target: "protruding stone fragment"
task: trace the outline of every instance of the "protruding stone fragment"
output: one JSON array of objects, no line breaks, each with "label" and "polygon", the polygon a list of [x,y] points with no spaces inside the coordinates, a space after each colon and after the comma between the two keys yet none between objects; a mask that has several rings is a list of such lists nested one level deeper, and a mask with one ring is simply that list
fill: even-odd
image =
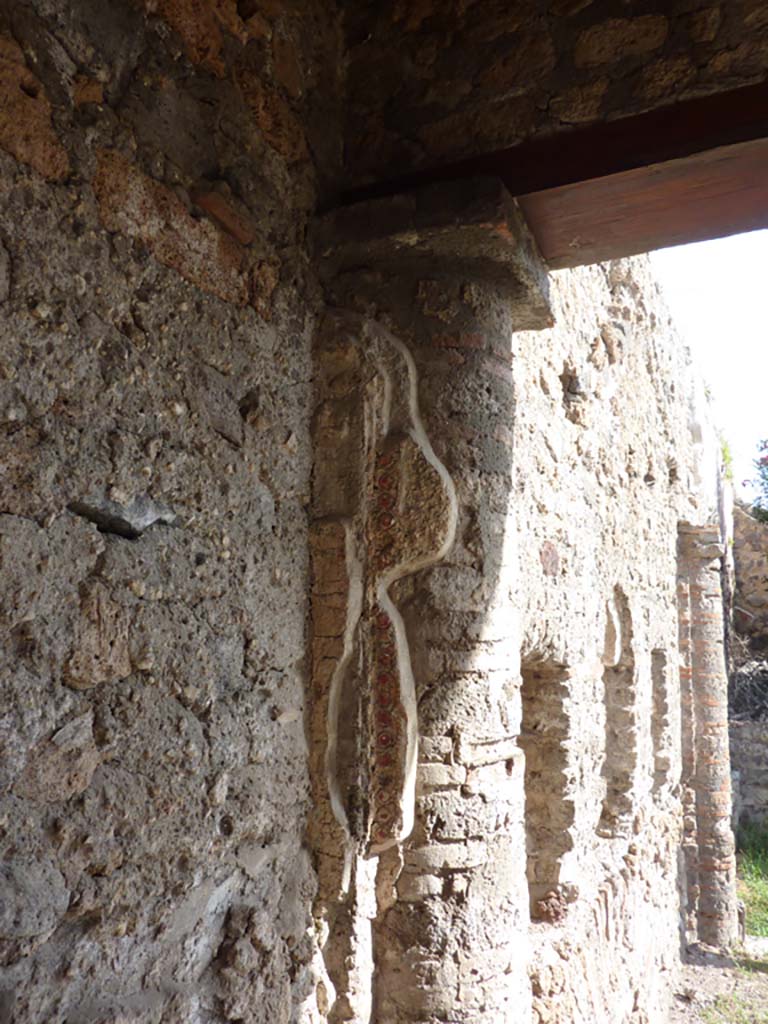
[{"label": "protruding stone fragment", "polygon": [[114,534],[131,539],[136,539],[151,526],[158,524],[173,526],[178,523],[178,517],[169,507],[144,495],[135,498],[129,503],[123,504],[107,499],[96,499],[73,502],[70,506],[71,511],[97,525],[102,532]]},{"label": "protruding stone fragment", "polygon": [[14,788],[16,793],[28,799],[46,803],[64,801],[85,791],[90,784],[93,774],[101,762],[101,756],[94,742],[93,731],[93,713],[89,711],[69,722],[33,751],[21,776]]}]

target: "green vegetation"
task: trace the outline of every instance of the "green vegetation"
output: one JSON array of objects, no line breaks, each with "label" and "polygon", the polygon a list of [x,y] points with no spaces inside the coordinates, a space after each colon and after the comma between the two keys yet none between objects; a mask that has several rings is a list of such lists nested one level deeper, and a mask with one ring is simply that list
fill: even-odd
[{"label": "green vegetation", "polygon": [[[740,830],[738,841],[738,881],[739,894],[746,907],[746,932],[751,935],[768,936],[768,826],[749,825]],[[755,981],[762,975],[768,974],[768,959],[753,959],[746,950],[736,951],[732,955],[742,979],[733,991],[719,996],[700,1012],[702,1024],[768,1024],[768,1002],[765,997],[766,989],[763,983],[755,987]]]},{"label": "green vegetation", "polygon": [[726,481],[733,482],[734,477],[733,468],[733,458],[731,449],[727,440],[721,436],[721,453],[723,469],[723,474]]},{"label": "green vegetation", "polygon": [[768,439],[764,439],[758,443],[759,457],[753,462],[757,473],[756,479],[750,482],[758,489],[758,496],[751,507],[750,514],[759,521],[768,522]]},{"label": "green vegetation", "polygon": [[756,1006],[750,1001],[744,998],[735,996],[719,996],[713,1004],[703,1011],[702,1020],[707,1024],[768,1024],[768,1008]]},{"label": "green vegetation", "polygon": [[748,934],[768,937],[768,826],[747,825],[739,831],[739,890],[746,907],[746,929]]}]

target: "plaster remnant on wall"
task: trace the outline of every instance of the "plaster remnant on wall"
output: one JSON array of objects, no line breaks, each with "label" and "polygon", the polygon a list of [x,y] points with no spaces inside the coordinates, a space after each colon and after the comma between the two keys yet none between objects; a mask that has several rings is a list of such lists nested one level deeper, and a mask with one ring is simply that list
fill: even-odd
[{"label": "plaster remnant on wall", "polygon": [[319,381],[315,421],[317,451],[330,454],[316,463],[313,506],[316,518],[313,548],[313,744],[324,765],[320,786],[315,775],[314,845],[320,856],[317,915],[326,922],[330,934],[325,956],[338,1014],[362,1014],[372,999],[373,960],[363,950],[372,947],[371,920],[377,916],[372,875],[382,854],[405,839],[413,828],[418,744],[416,684],[406,627],[391,588],[442,559],[453,543],[457,522],[455,494],[450,476],[432,449],[418,411],[416,367],[405,345],[382,327],[355,316],[330,316],[318,336]]},{"label": "plaster remnant on wall", "polygon": [[[359,324],[359,340],[341,343],[358,350],[356,355],[332,353],[327,363],[327,393],[342,386],[334,369],[342,361],[357,367],[360,394],[367,396],[352,420],[337,400],[338,413],[331,414],[332,398],[321,399],[319,426],[348,448],[342,458],[360,459],[355,476],[361,481],[360,493],[347,495],[348,507],[336,509],[343,532],[348,592],[341,654],[330,678],[326,764],[333,811],[353,842],[378,853],[408,835],[413,825],[417,751],[416,688],[403,620],[389,592],[393,584],[443,558],[453,542],[457,519],[456,497],[450,477],[432,449],[419,416],[415,364],[404,345],[379,326]],[[359,725],[365,737],[347,736],[342,754],[339,719],[343,717],[349,730],[351,692],[359,703]],[[317,500],[339,501],[321,479],[316,484]],[[316,635],[322,632],[323,609],[315,609]],[[367,763],[355,769],[348,762],[355,751]],[[324,518],[334,514],[332,509],[323,507]],[[362,425],[362,436],[355,431],[355,421]],[[347,393],[353,381],[345,381],[343,388]]]}]

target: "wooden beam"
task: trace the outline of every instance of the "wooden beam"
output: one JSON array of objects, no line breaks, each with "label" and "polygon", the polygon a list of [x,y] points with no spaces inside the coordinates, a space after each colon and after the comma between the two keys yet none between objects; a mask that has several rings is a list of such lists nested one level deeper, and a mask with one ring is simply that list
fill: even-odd
[{"label": "wooden beam", "polygon": [[364,185],[341,194],[338,206],[392,195],[437,182],[486,176],[500,179],[512,195],[523,195],[618,173],[768,136],[768,80],[759,84],[670,105],[642,114],[578,128],[564,128],[550,135],[521,143],[517,146],[422,170],[396,179]]},{"label": "wooden beam", "polygon": [[552,269],[576,266],[630,255],[672,245],[712,238],[768,227],[768,137],[641,168],[521,196],[518,201],[545,260]]}]

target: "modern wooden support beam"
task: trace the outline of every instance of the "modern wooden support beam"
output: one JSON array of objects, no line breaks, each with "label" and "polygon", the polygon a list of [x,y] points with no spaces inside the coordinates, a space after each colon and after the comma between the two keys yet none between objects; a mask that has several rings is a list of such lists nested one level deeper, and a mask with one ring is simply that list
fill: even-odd
[{"label": "modern wooden support beam", "polygon": [[545,261],[551,269],[594,263],[674,245],[704,240],[768,227],[768,138],[721,148],[687,157],[519,197],[519,204]]},{"label": "modern wooden support beam", "polygon": [[432,184],[486,176],[500,180],[511,195],[520,197],[520,205],[543,256],[552,269],[600,261],[667,246],[768,227],[768,82],[685,102],[632,117],[561,132],[512,147],[385,182],[362,186],[341,196],[341,206],[393,195]]}]

